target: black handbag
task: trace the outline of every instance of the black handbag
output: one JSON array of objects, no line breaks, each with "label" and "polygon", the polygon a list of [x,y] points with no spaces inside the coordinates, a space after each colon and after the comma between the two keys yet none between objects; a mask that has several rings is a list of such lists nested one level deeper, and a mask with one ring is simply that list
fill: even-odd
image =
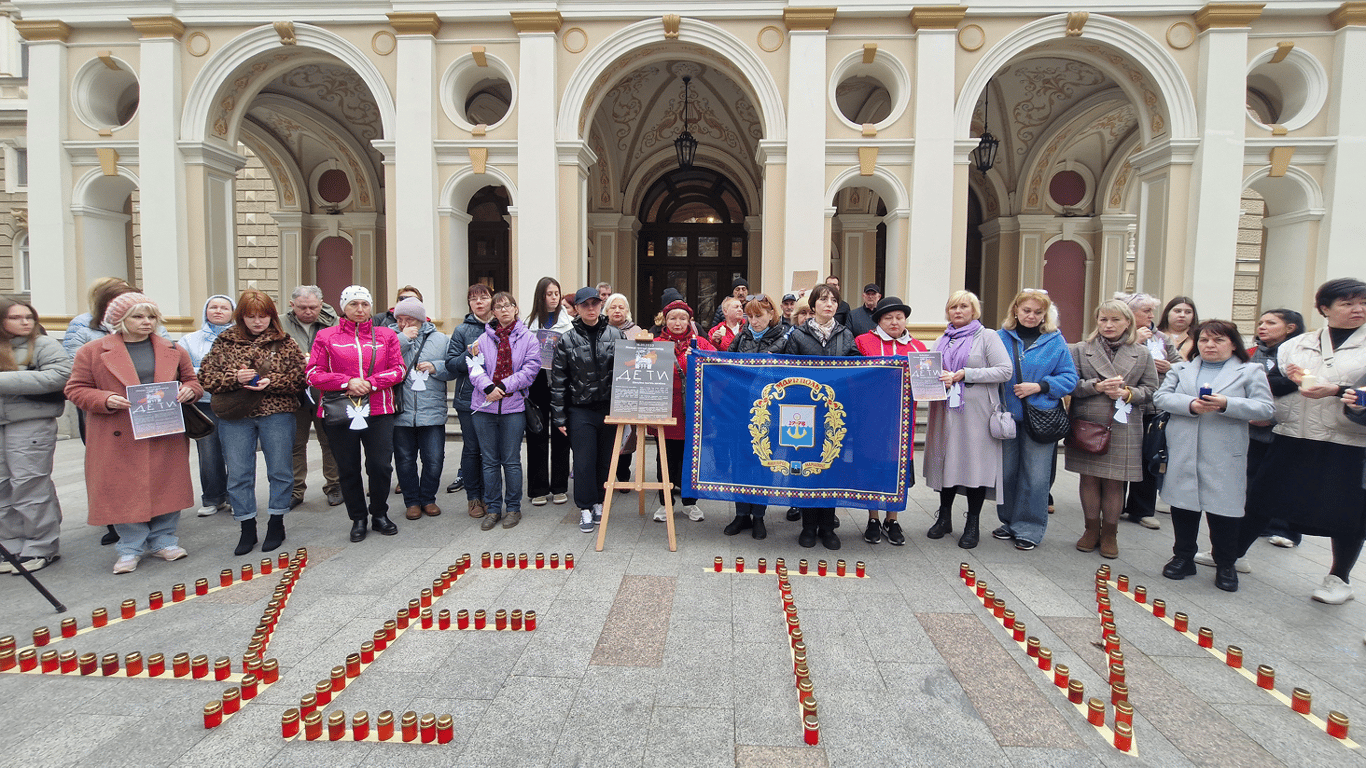
[{"label": "black handbag", "polygon": [[1160,489],[1165,476],[1169,457],[1166,430],[1171,414],[1162,410],[1152,418],[1145,429],[1142,448],[1142,454],[1145,467],[1148,473],[1155,479],[1157,487]]},{"label": "black handbag", "polygon": [[[1061,402],[1049,409],[1041,409],[1031,405],[1027,400],[1021,398],[1024,414],[1024,426],[1026,432],[1032,440],[1041,444],[1054,443],[1061,439],[1068,437],[1071,433],[1070,419]],[[1016,342],[1016,367],[1022,382],[1023,369],[1020,345]]]},{"label": "black handbag", "polygon": [[[351,396],[344,390],[324,392],[322,398],[322,417],[325,425],[338,425],[350,423],[352,418],[348,413],[348,405],[357,410],[367,407],[370,401],[370,395]],[[367,375],[373,375],[374,364],[377,353],[377,345],[372,335],[372,357]],[[395,413],[401,412],[396,407],[401,403],[401,392],[395,393],[396,408]]]},{"label": "black handbag", "polygon": [[206,415],[193,403],[183,403],[182,408],[186,436],[196,440],[201,440],[211,436],[216,432],[216,423]]},{"label": "black handbag", "polygon": [[531,434],[538,435],[542,434],[545,430],[544,418],[537,407],[531,403],[529,397],[524,399],[525,404],[526,424],[526,431]]}]

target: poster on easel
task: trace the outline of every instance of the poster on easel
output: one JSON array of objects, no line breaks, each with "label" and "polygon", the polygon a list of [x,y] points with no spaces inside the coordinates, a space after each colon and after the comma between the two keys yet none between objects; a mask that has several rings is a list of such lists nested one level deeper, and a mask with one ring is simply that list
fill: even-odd
[{"label": "poster on easel", "polygon": [[177,397],[180,385],[178,381],[171,381],[126,387],[126,397],[130,403],[130,415],[134,439],[143,439],[185,432],[183,412]]},{"label": "poster on easel", "polygon": [[615,347],[610,414],[613,418],[635,421],[642,421],[672,418],[674,378],[677,374],[674,344],[669,342],[627,340],[617,340]]}]

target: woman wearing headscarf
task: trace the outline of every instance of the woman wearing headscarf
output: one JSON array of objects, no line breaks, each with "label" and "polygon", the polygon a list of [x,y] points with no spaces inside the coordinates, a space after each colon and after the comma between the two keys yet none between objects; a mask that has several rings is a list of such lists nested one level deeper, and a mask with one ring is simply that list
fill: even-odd
[{"label": "woman wearing headscarf", "polygon": [[[609,324],[621,331],[626,339],[631,339],[642,329],[633,320],[628,299],[622,293],[611,293],[605,301],[603,312]],[[617,447],[619,456],[616,474],[616,481],[629,483],[635,442],[628,431],[625,445]],[[622,489],[618,492],[625,493],[627,489]]]},{"label": "woman wearing headscarf", "polygon": [[64,394],[88,416],[85,474],[90,525],[115,525],[119,558],[114,567],[114,574],[132,572],[147,553],[171,562],[187,556],[176,535],[181,510],[193,506],[194,496],[189,470],[189,439],[183,432],[140,439],[134,439],[127,386],[178,381],[177,402],[196,402],[203,394],[188,353],[155,333],[163,317],[157,305],[143,293],[120,294],[109,302],[102,323],[115,332],[80,347]]},{"label": "woman wearing headscarf", "polygon": [[[675,359],[672,415],[675,421],[673,425],[664,427],[664,442],[670,483],[682,487],[682,457],[686,429],[683,391],[688,354],[695,339],[699,350],[715,351],[715,347],[704,338],[695,334],[693,327],[694,312],[686,302],[677,300],[664,307],[665,327],[656,341],[671,342],[674,346]],[[702,521],[705,517],[695,498],[682,498],[682,511],[693,521]],[[655,513],[654,520],[658,522],[666,522],[666,513],[664,491],[660,490],[659,497],[661,505]],[[663,482],[657,454],[657,477]]]},{"label": "woman wearing headscarf", "polygon": [[[63,413],[65,400],[61,394],[73,366],[58,342],[46,335],[31,304],[0,297],[0,542],[16,557],[27,571],[38,571],[59,559],[59,540],[62,512],[51,476],[57,437],[57,418]],[[13,571],[9,561],[0,562],[0,573]]]},{"label": "woman wearing headscarf", "polygon": [[[375,327],[371,319],[372,299],[368,289],[354,284],[341,291],[342,316],[337,325],[318,332],[308,359],[308,384],[324,392],[324,402],[319,404],[318,415],[325,420],[325,427],[338,468],[343,498],[352,526],[349,540],[359,543],[367,537],[367,513],[372,528],[383,535],[395,535],[399,529],[387,516],[393,452],[393,426],[398,387],[406,374],[397,334],[390,328]],[[329,421],[325,412],[328,393],[343,392],[355,417]],[[362,469],[370,484],[368,508]],[[366,456],[362,466],[362,445]]]},{"label": "woman wearing headscarf", "polygon": [[[201,503],[198,515],[203,517],[231,509],[228,499],[228,481],[221,432],[217,428],[210,436],[194,441],[198,455]],[[204,358],[209,352],[221,333],[232,326],[236,304],[230,296],[216,294],[207,299],[202,313],[203,323],[199,329],[182,337],[177,343],[189,353],[197,376]],[[210,404],[212,395],[206,385],[204,395],[194,406],[216,425],[219,421]]]}]

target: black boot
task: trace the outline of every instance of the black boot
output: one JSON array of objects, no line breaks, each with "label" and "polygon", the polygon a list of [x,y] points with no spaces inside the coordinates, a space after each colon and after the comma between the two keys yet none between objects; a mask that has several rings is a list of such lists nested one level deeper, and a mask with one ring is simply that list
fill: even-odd
[{"label": "black boot", "polygon": [[1195,562],[1190,558],[1175,556],[1164,566],[1163,572],[1163,576],[1169,579],[1177,580],[1181,580],[1188,576],[1196,575],[1197,569]]},{"label": "black boot", "polygon": [[797,508],[789,508],[785,515],[785,519],[790,522],[794,522],[801,519],[801,511]]},{"label": "black boot", "polygon": [[798,540],[798,544],[805,548],[810,548],[815,546],[818,538],[818,525],[817,514],[814,510],[806,509],[801,509],[802,531],[799,536]]},{"label": "black boot", "polygon": [[101,545],[108,545],[116,543],[120,537],[113,525],[107,525],[107,532],[102,537],[100,541]]},{"label": "black boot", "polygon": [[951,508],[941,507],[938,511],[938,517],[935,523],[927,532],[927,537],[931,539],[939,539],[953,532],[952,517]]},{"label": "black boot", "polygon": [[240,521],[241,531],[241,535],[238,543],[234,551],[234,555],[239,556],[247,554],[252,551],[258,541],[257,530],[257,522],[255,518]]},{"label": "black boot", "polygon": [[352,526],[350,534],[350,541],[354,543],[362,541],[366,538],[368,531],[368,526],[364,517],[352,520]]},{"label": "black boot", "polygon": [[975,548],[979,542],[979,513],[968,512],[966,519],[963,534],[959,537],[958,545],[960,548],[969,549]]},{"label": "black boot", "polygon": [[1227,592],[1237,592],[1239,585],[1237,571],[1233,564],[1227,565],[1220,565],[1216,567],[1215,584],[1217,588]]},{"label": "black boot", "polygon": [[283,524],[283,515],[275,515],[273,514],[269,516],[267,529],[261,552],[270,552],[278,549],[286,537],[285,528]]},{"label": "black boot", "polygon": [[763,516],[753,516],[753,524],[751,534],[753,539],[760,540],[765,539],[767,534]]},{"label": "black boot", "polygon": [[741,515],[737,514],[732,522],[723,529],[723,535],[732,536],[749,529],[753,527],[753,521],[750,515]]},{"label": "black boot", "polygon": [[386,536],[395,535],[398,531],[398,527],[388,518],[386,513],[381,513],[372,517],[372,526],[374,530]]},{"label": "black boot", "polygon": [[835,531],[837,516],[834,510],[828,510],[822,513],[823,517],[823,521],[821,526],[818,530],[818,536],[825,548],[832,550],[836,550],[840,549],[841,543],[839,538]]}]

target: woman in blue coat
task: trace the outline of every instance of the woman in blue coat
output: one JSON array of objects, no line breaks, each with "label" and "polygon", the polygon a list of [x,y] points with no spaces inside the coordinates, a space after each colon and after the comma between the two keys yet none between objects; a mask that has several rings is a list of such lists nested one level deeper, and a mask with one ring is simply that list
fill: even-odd
[{"label": "woman in blue coat", "polygon": [[998,332],[1013,363],[1013,376],[1004,385],[1005,403],[1017,425],[1016,437],[1002,442],[1003,499],[996,507],[1002,525],[991,534],[998,540],[1014,540],[1016,549],[1026,551],[1036,548],[1043,538],[1048,520],[1048,496],[1057,442],[1039,443],[1028,434],[1024,424],[1024,402],[1043,410],[1053,409],[1076,387],[1078,376],[1067,343],[1057,329],[1048,294],[1035,288],[1019,292],[1012,303],[1008,318]]},{"label": "woman in blue coat", "polygon": [[1165,577],[1179,580],[1196,573],[1195,557],[1201,512],[1206,514],[1216,568],[1215,586],[1230,593],[1239,587],[1236,569],[1240,520],[1243,516],[1247,489],[1246,470],[1249,422],[1270,419],[1275,409],[1263,366],[1250,362],[1237,327],[1230,321],[1208,319],[1196,327],[1190,361],[1174,365],[1153,397],[1154,406],[1171,415],[1166,430],[1168,453],[1167,470],[1159,496],[1171,506],[1174,535],[1173,557],[1162,571]]}]

